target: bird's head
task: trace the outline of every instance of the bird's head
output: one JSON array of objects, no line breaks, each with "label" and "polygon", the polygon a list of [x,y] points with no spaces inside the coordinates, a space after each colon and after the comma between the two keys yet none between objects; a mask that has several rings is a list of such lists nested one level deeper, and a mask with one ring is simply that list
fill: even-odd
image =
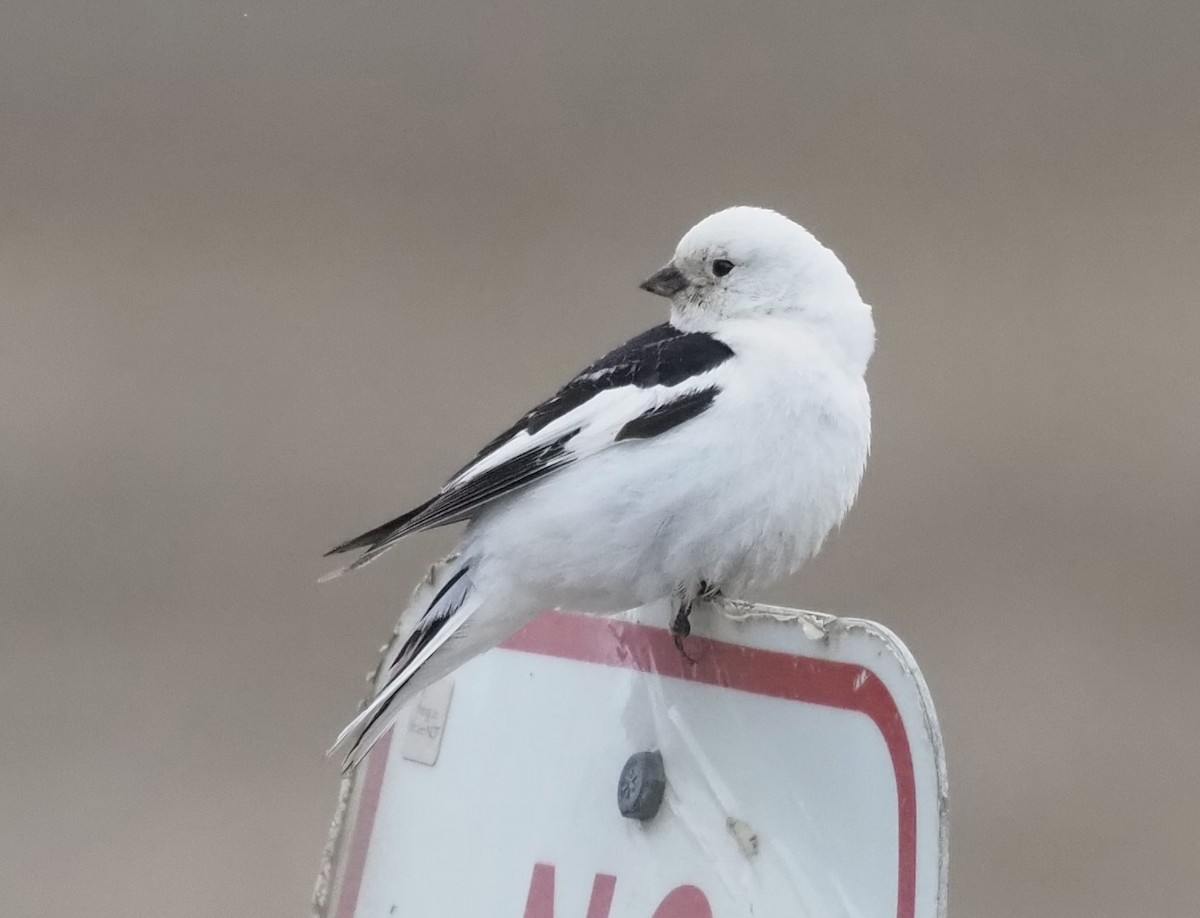
[{"label": "bird's head", "polygon": [[670,262],[641,284],[641,289],[671,299],[673,321],[684,327],[704,327],[724,320],[769,315],[792,318],[829,332],[854,350],[869,353],[874,341],[869,307],[864,304],[851,277],[836,255],[799,224],[772,210],[739,205],[716,213],[699,222],[682,237]]}]

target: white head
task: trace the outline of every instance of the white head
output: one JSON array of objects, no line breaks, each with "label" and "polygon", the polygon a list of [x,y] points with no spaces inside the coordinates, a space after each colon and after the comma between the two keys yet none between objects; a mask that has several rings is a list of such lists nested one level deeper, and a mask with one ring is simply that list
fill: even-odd
[{"label": "white head", "polygon": [[773,210],[738,205],[704,218],[681,238],[671,261],[642,284],[641,288],[672,300],[672,322],[685,327],[713,327],[723,320],[769,316],[802,322],[841,348],[864,368],[873,348],[874,330],[869,307],[863,302],[851,277],[837,256],[801,226]]}]

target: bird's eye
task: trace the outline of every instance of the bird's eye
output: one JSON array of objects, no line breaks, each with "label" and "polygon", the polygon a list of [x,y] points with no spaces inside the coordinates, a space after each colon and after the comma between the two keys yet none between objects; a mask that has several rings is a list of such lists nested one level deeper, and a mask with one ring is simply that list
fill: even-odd
[{"label": "bird's eye", "polygon": [[727,259],[720,258],[713,260],[711,267],[713,274],[717,277],[722,277],[727,275],[734,269],[734,263]]}]

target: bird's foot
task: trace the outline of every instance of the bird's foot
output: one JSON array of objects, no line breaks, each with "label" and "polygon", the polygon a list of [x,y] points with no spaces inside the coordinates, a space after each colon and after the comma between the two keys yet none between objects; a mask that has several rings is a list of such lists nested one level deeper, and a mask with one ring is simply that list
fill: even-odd
[{"label": "bird's foot", "polygon": [[728,618],[735,620],[742,620],[754,612],[755,608],[754,604],[748,601],[735,599],[726,595],[718,589],[713,589],[700,595],[698,599],[705,602],[713,609]]},{"label": "bird's foot", "polygon": [[694,664],[696,660],[691,657],[684,648],[684,639],[691,634],[690,614],[692,609],[693,601],[685,596],[681,596],[670,622],[670,631],[673,637],[675,646],[681,655],[689,662]]}]

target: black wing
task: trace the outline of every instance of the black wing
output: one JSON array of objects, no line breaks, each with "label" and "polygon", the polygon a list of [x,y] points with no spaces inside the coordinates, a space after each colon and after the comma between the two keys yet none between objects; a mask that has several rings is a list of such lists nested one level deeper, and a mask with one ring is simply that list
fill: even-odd
[{"label": "black wing", "polygon": [[[732,349],[708,333],[683,331],[666,323],[638,335],[583,370],[553,396],[537,406],[488,444],[433,498],[405,514],[335,547],[327,555],[363,548],[368,550],[350,569],[365,564],[397,540],[413,532],[468,519],[489,502],[532,483],[576,459],[567,445],[582,427],[576,427],[550,442],[530,442],[530,449],[472,475],[471,469],[522,434],[534,435],[604,391],[624,387],[647,389],[658,386],[674,387],[721,364],[734,355]],[[615,440],[651,437],[699,414],[710,405],[718,390],[712,386],[651,409],[626,423],[616,435]]]}]

